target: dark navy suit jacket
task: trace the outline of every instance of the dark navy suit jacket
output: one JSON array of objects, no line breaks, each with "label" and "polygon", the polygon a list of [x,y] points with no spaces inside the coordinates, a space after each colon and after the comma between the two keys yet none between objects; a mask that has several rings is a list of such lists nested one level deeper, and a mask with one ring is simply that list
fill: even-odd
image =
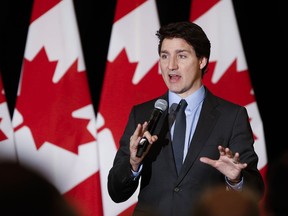
[{"label": "dark navy suit jacket", "polygon": [[[137,188],[140,181],[141,184],[137,204],[135,208],[134,215],[179,216],[191,216],[194,203],[205,189],[218,185],[223,185],[223,190],[226,186],[224,175],[214,168],[200,161],[199,157],[207,157],[217,160],[219,157],[218,145],[225,147],[229,147],[232,151],[240,153],[240,162],[248,164],[248,167],[242,171],[244,181],[243,190],[249,189],[255,191],[259,195],[259,199],[263,195],[264,187],[262,176],[257,168],[258,157],[253,148],[254,140],[246,108],[222,99],[214,95],[206,88],[206,93],[196,130],[192,139],[189,150],[179,175],[177,175],[171,143],[168,116],[168,109],[163,113],[157,126],[155,134],[158,134],[158,139],[152,146],[149,152],[143,160],[143,168],[139,177],[134,179],[132,175],[129,159],[130,155],[129,148],[129,141],[131,136],[134,132],[137,124],[148,120],[154,107],[154,103],[158,98],[135,106],[132,108],[126,128],[120,141],[120,145],[111,169],[108,176],[108,192],[113,201],[118,203],[125,201],[130,198]],[[159,97],[168,100],[168,93]]]}]

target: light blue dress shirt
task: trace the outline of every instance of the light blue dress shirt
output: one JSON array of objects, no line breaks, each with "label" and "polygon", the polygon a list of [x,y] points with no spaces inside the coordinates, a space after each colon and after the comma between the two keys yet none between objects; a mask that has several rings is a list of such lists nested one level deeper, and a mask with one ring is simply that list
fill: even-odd
[{"label": "light blue dress shirt", "polygon": [[[183,157],[183,161],[184,161],[188,151],[190,144],[192,138],[199,119],[200,113],[205,95],[205,89],[203,85],[198,89],[198,90],[186,98],[184,98],[188,104],[185,111],[186,117],[186,132],[184,150]],[[169,112],[173,112],[174,108],[176,108],[176,106],[172,104],[177,104],[177,106],[182,98],[178,96],[178,95],[174,93],[169,91],[168,95],[169,105]],[[173,141],[174,124],[174,122],[171,128],[171,138]]]}]

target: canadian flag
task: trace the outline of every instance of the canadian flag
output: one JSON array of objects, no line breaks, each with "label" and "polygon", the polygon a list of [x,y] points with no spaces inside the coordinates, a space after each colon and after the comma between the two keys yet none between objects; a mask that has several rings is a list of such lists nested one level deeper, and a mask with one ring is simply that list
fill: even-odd
[{"label": "canadian flag", "polygon": [[254,148],[259,157],[258,167],[265,180],[265,176],[267,167],[267,157],[265,141],[262,122],[258,109],[252,86],[246,61],[239,32],[232,2],[231,0],[217,0],[211,1],[193,0],[191,6],[190,21],[197,23],[203,28],[211,42],[211,53],[209,65],[209,72],[205,75],[203,80],[204,84],[216,94],[221,97],[246,107],[250,118],[250,122],[254,135],[255,141]]},{"label": "canadian flag", "polygon": [[158,55],[157,50],[158,44],[158,40],[155,34],[160,27],[156,4],[154,0],[119,0],[117,2],[113,26],[110,40],[106,67],[97,117],[97,138],[99,143],[102,196],[104,215],[130,215],[137,201],[138,190],[128,201],[118,204],[114,203],[109,196],[107,189],[107,179],[108,173],[112,165],[114,157],[119,146],[119,141],[126,124],[130,110],[133,105],[162,94],[166,89],[158,68]]},{"label": "canadian flag", "polygon": [[14,133],[11,120],[11,117],[9,112],[5,94],[4,85],[3,87],[2,77],[0,73],[0,161],[10,161],[15,162],[17,159],[16,155],[16,151],[14,139]]},{"label": "canadian flag", "polygon": [[74,206],[81,215],[103,215],[100,184],[98,149],[96,139],[96,120],[89,89],[75,13],[72,0],[43,0],[41,1],[34,1],[25,50],[15,110],[13,116],[13,125],[15,132],[16,147],[20,163],[33,168],[45,175]]}]

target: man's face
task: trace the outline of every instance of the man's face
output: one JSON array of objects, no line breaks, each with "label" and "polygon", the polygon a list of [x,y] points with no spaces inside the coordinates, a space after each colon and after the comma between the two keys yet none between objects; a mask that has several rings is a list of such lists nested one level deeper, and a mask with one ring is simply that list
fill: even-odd
[{"label": "man's face", "polygon": [[199,88],[202,84],[201,70],[205,65],[207,61],[207,58],[198,59],[194,50],[192,46],[183,39],[179,38],[174,38],[170,39],[164,39],[162,45],[160,53],[160,67],[163,79],[165,83],[169,90],[176,93],[183,98],[191,94]]}]

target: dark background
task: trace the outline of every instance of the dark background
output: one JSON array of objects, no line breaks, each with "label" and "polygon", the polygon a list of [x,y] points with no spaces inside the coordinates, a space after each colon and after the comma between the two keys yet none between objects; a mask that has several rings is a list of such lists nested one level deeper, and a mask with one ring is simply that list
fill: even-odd
[{"label": "dark background", "polygon": [[[285,92],[287,68],[287,42],[288,38],[287,29],[287,10],[284,6],[285,1],[263,1],[241,0],[232,0],[233,3],[244,50],[260,114],[263,122],[268,158],[268,162],[271,162],[280,156],[287,148],[287,144],[284,129],[286,129],[286,115],[284,115],[286,100]],[[97,111],[102,84],[115,8],[116,4],[116,0],[107,0],[103,1],[91,0],[74,0],[74,2],[82,44],[92,98],[96,111]],[[27,34],[33,1],[31,0],[0,1],[0,69],[10,113],[12,117],[16,101],[16,97]],[[173,21],[189,20],[191,0],[156,0],[161,25]]]}]

